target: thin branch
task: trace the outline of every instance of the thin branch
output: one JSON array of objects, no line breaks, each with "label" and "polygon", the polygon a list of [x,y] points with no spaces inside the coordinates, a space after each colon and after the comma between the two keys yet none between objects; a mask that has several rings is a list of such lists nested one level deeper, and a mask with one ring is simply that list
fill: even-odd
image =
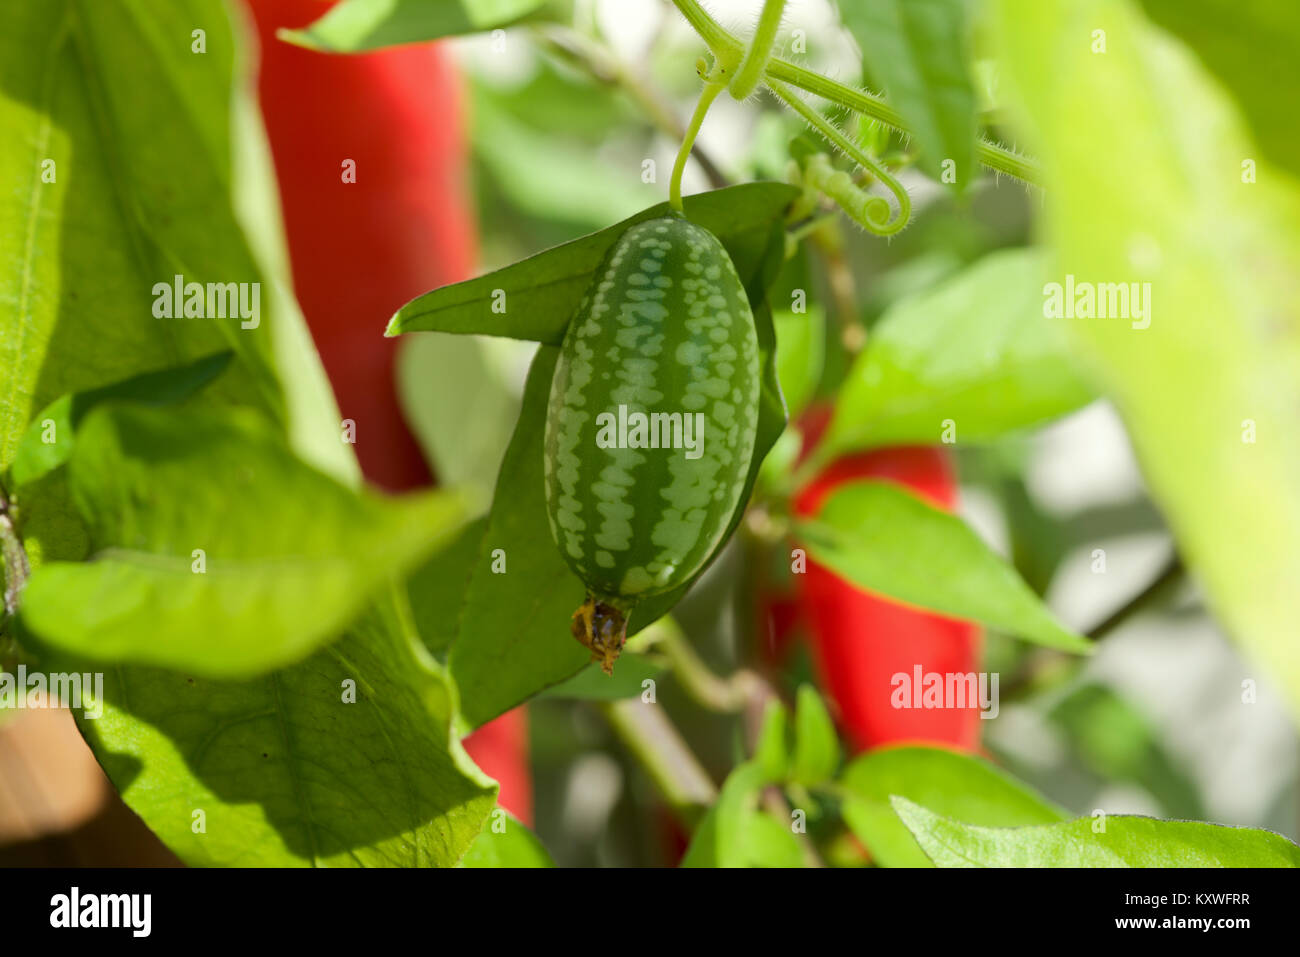
[{"label": "thin branch", "polygon": [[1182,583],[1185,570],[1180,559],[1175,555],[1166,565],[1158,576],[1139,592],[1088,631],[1092,641],[1099,641],[1142,612],[1156,605],[1163,604]]},{"label": "thin branch", "polygon": [[717,800],[718,794],[716,786],[660,706],[634,698],[598,703],[598,707],[619,739],[648,774],[679,821],[688,828],[693,827],[707,808]]},{"label": "thin branch", "polygon": [[766,700],[768,690],[763,679],[753,672],[741,669],[726,679],[715,675],[692,648],[678,625],[667,616],[655,622],[655,649],[664,654],[683,689],[694,701],[707,709],[722,713],[740,713],[756,697]]}]

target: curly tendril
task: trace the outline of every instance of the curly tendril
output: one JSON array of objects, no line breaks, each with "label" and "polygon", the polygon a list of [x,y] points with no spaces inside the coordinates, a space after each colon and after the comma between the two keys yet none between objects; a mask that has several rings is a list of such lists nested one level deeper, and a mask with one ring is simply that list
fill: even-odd
[{"label": "curly tendril", "polygon": [[[774,80],[786,83],[826,99],[852,111],[877,120],[903,133],[910,132],[899,114],[881,99],[865,91],[852,88],[775,55],[770,50],[764,68],[768,86]],[[740,65],[746,51],[744,45],[719,24],[696,0],[672,0],[677,9],[715,55],[729,65]],[[1041,181],[1040,171],[1033,160],[981,136],[976,145],[978,160],[989,168],[1033,185]]]},{"label": "curly tendril", "polygon": [[884,198],[868,194],[854,183],[847,173],[832,170],[828,164],[810,164],[807,172],[809,183],[828,195],[856,222],[875,235],[891,236],[902,230],[910,220],[911,200],[905,189],[884,167],[787,87],[769,78],[765,81],[774,94],[803,117],[808,124],[829,142],[878,179],[895,197],[898,203],[897,216],[891,219],[892,209]]}]

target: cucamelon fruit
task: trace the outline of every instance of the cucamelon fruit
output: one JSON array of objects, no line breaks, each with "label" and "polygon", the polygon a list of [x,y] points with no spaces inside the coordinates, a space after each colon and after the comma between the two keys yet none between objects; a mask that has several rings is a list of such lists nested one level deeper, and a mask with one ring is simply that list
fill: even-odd
[{"label": "cucamelon fruit", "polygon": [[552,381],[546,422],[544,475],[550,530],[565,560],[587,587],[587,600],[573,616],[572,631],[608,674],[622,648],[629,613],[641,600],[670,591],[691,579],[706,563],[722,539],[744,489],[754,449],[760,390],[760,358],[753,318],[742,283],[723,245],[708,231],[675,214],[630,226],[608,250],[567,330]]}]

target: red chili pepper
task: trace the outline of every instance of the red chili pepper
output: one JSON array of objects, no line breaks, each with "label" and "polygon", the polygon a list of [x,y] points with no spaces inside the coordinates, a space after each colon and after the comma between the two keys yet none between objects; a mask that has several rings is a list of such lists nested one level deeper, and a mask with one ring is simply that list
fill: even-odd
[{"label": "red chili pepper", "polygon": [[[476,258],[476,234],[466,181],[467,149],[461,80],[444,49],[435,44],[411,45],[363,55],[334,55],[308,51],[275,38],[276,29],[303,27],[326,13],[330,5],[316,0],[248,0],[261,42],[259,94],[276,170],[296,292],[344,417],[355,422],[357,456],[368,480],[394,491],[427,485],[432,479],[420,450],[403,419],[393,376],[397,342],[382,336],[387,319],[405,301],[438,286],[470,277]],[[524,822],[531,822],[531,784],[528,773],[526,720],[522,711],[502,716],[464,740],[476,763],[501,783],[501,803]],[[344,163],[355,163],[355,182],[345,182]]]},{"label": "red chili pepper", "polygon": [[[799,606],[808,631],[823,686],[838,707],[840,723],[857,750],[902,741],[939,743],[974,751],[979,747],[979,708],[894,708],[894,675],[903,674],[911,681],[918,666],[923,674],[965,674],[978,670],[981,631],[973,624],[922,611],[865,592],[809,558],[806,573],[796,576]],[[951,461],[945,450],[937,447],[895,447],[848,455],[834,462],[797,495],[794,505],[797,515],[813,516],[834,490],[851,481],[880,478],[904,486],[936,506],[949,510],[955,508],[957,488]],[[806,449],[814,445],[826,425],[827,411],[818,409],[805,422]]]}]

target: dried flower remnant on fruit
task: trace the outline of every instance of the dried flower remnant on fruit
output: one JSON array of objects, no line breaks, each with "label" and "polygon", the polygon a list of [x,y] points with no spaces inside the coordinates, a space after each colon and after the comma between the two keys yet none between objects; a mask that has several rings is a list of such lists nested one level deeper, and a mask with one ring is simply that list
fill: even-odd
[{"label": "dried flower remnant on fruit", "polygon": [[589,595],[586,601],[573,614],[571,622],[571,632],[577,640],[591,651],[592,660],[599,662],[603,673],[612,676],[614,664],[621,652],[626,640],[627,617],[618,608]]}]

